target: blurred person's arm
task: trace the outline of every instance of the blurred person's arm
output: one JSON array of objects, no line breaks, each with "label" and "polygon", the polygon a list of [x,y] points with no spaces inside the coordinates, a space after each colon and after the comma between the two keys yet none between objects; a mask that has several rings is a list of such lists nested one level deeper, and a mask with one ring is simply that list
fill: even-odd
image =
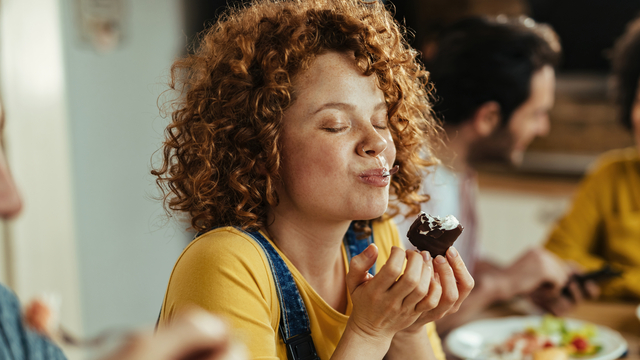
[{"label": "blurred person's arm", "polygon": [[440,334],[444,334],[474,318],[478,314],[496,302],[510,300],[518,295],[528,295],[544,284],[550,287],[554,293],[559,294],[561,289],[567,282],[573,270],[553,254],[541,248],[534,248],[524,254],[508,267],[502,268],[482,261],[478,262],[474,276],[477,284],[468,297],[462,304],[457,313],[451,314],[437,321],[437,329]]},{"label": "blurred person's arm", "polygon": [[546,244],[546,248],[563,258],[577,263],[586,271],[597,270],[608,264],[623,272],[622,276],[602,284],[602,294],[604,298],[615,299],[634,297],[640,299],[640,249],[638,243],[640,236],[640,215],[637,210],[640,203],[638,191],[639,176],[637,168],[638,160],[637,149],[631,148],[609,152],[601,157],[594,171],[583,180],[576,194],[571,208],[553,229]]},{"label": "blurred person's arm", "polygon": [[546,248],[564,259],[575,261],[587,270],[595,270],[605,265],[605,260],[593,253],[598,241],[603,235],[603,202],[601,198],[607,186],[606,175],[600,171],[587,176],[579,186],[570,209],[555,225],[545,245]]}]

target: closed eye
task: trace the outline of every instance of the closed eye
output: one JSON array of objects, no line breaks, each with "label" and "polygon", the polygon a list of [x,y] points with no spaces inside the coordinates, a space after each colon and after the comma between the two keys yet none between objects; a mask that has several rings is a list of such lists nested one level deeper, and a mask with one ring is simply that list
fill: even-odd
[{"label": "closed eye", "polygon": [[374,128],[381,130],[385,130],[388,129],[389,122],[385,112],[384,118],[381,119],[376,121],[372,121]]},{"label": "closed eye", "polygon": [[323,130],[324,130],[331,133],[338,133],[343,131],[347,129],[349,127],[324,127]]}]

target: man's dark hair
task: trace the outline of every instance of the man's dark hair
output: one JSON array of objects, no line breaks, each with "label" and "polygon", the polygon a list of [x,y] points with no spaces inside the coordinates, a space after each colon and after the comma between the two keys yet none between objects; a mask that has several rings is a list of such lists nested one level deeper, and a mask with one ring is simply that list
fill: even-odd
[{"label": "man's dark hair", "polygon": [[620,107],[620,122],[628,129],[632,129],[632,125],[631,112],[637,95],[637,91],[640,77],[640,17],[629,23],[625,32],[617,41],[614,48],[612,61],[613,73],[615,79],[617,100]]},{"label": "man's dark hair", "polygon": [[428,69],[431,73],[431,79],[435,87],[437,100],[434,108],[445,124],[457,125],[470,118],[481,105],[490,101],[496,101],[501,107],[501,121],[503,125],[507,123],[513,111],[530,97],[531,76],[546,65],[556,66],[560,56],[560,47],[557,36],[549,26],[535,23],[532,19],[524,17],[512,20],[502,16],[494,19],[486,18],[469,18],[461,20],[443,31],[438,38],[436,54],[430,59],[426,59]]}]

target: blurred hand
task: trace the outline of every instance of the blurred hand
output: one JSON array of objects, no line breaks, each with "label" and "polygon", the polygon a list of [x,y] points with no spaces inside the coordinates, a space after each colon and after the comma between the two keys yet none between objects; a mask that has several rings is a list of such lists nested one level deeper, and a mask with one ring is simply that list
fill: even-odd
[{"label": "blurred hand", "polygon": [[560,293],[560,289],[567,283],[573,271],[568,265],[554,254],[542,248],[535,248],[528,251],[512,264],[501,272],[501,276],[505,277],[508,284],[508,291],[511,291],[505,298],[510,298],[516,295],[525,294],[529,294],[543,286],[548,289],[551,293]]},{"label": "blurred hand", "polygon": [[[595,281],[587,281],[582,285],[570,277],[567,284],[566,284],[569,294],[558,293],[556,290],[544,285],[533,291],[530,295],[531,301],[546,311],[558,316],[564,315],[576,305],[584,300],[592,300],[598,298],[600,294],[600,288]],[[583,270],[578,264],[570,262],[567,264],[573,274],[582,274]]]},{"label": "blurred hand", "polygon": [[218,318],[202,310],[189,310],[178,317],[168,326],[160,329],[155,335],[151,332],[140,332],[132,334],[127,340],[125,344],[113,354],[101,360],[242,360],[246,359],[244,348],[237,344],[232,342],[226,325]]},{"label": "blurred hand", "polygon": [[60,325],[58,320],[60,311],[60,296],[56,294],[43,294],[31,300],[25,307],[23,317],[26,326],[33,331],[54,341],[59,340]]}]

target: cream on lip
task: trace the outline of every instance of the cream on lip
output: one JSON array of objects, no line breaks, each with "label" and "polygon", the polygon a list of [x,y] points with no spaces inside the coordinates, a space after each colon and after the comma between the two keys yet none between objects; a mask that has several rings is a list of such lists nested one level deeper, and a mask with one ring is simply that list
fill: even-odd
[{"label": "cream on lip", "polygon": [[398,171],[399,167],[398,165],[394,166],[390,171],[389,168],[388,163],[386,158],[380,154],[375,157],[377,163],[379,163],[383,170],[381,176],[386,177],[396,173]]},{"label": "cream on lip", "polygon": [[373,169],[363,171],[360,175],[360,177],[370,177],[372,176],[383,177],[385,178],[396,173],[399,169],[398,165],[394,166],[390,171],[388,168],[387,161],[385,157],[379,155],[375,157],[376,161],[381,167]]}]

